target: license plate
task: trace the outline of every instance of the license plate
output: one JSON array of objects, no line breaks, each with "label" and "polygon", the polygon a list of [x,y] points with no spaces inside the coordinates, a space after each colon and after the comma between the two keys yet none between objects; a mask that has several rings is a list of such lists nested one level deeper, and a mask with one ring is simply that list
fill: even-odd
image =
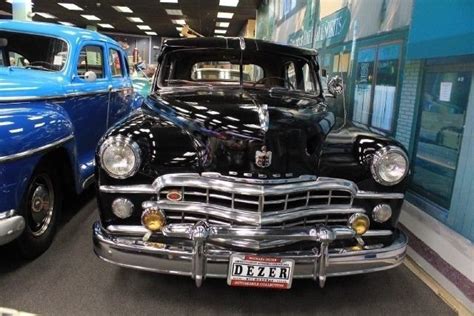
[{"label": "license plate", "polygon": [[228,276],[227,282],[229,286],[250,287],[271,288],[278,289],[288,289],[291,287],[294,268],[294,260],[272,257],[239,254],[235,254],[230,257]]}]

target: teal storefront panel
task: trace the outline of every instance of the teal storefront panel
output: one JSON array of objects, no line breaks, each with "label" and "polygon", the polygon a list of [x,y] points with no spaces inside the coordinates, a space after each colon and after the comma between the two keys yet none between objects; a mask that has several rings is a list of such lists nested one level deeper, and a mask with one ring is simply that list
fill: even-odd
[{"label": "teal storefront panel", "polygon": [[474,1],[470,0],[415,0],[408,43],[407,59],[421,59],[474,54],[474,21],[473,17],[474,7]]}]

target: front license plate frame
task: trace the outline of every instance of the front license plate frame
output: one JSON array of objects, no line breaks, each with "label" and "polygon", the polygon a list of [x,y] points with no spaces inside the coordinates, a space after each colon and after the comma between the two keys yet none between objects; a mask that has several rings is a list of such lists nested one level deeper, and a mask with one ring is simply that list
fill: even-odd
[{"label": "front license plate frame", "polygon": [[248,254],[232,254],[229,260],[229,264],[227,282],[228,286],[243,287],[255,287],[262,288],[285,289],[291,289],[295,264],[294,260],[278,257],[271,257]]}]

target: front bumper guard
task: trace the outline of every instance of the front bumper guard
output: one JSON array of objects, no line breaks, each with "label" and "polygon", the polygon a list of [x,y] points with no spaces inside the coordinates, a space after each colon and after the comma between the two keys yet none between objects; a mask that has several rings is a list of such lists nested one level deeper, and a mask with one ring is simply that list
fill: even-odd
[{"label": "front bumper guard", "polygon": [[[163,232],[163,236],[175,240],[181,240],[177,247],[175,242],[161,243],[144,241],[142,238],[121,236],[109,232],[101,226],[100,222],[96,222],[93,227],[94,250],[97,256],[105,261],[121,266],[143,270],[169,274],[189,276],[193,278],[197,286],[201,286],[206,277],[219,278],[227,278],[229,258],[235,251],[206,247],[206,243],[214,240],[233,239],[315,241],[315,247],[311,250],[276,253],[266,253],[265,255],[281,257],[295,260],[294,278],[313,278],[323,288],[327,277],[348,275],[380,271],[396,267],[401,264],[406,254],[407,240],[406,236],[400,231],[395,232],[396,237],[391,245],[382,248],[366,250],[348,251],[335,253],[329,252],[329,244],[336,239],[343,239],[355,237],[352,229],[345,227],[332,227],[320,226],[312,228],[264,229],[231,228],[211,226],[204,222],[200,222],[196,224],[174,224],[166,226]],[[189,243],[190,247],[184,247],[184,241]]]}]

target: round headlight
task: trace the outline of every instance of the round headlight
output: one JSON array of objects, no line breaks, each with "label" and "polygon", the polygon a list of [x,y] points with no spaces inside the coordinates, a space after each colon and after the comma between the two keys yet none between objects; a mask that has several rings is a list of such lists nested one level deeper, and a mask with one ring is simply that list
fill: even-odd
[{"label": "round headlight", "polygon": [[408,158],[403,150],[398,147],[393,146],[389,146],[383,148],[379,150],[374,154],[372,163],[371,167],[371,171],[374,178],[377,182],[383,185],[394,185],[400,182],[404,179],[407,174],[409,169],[409,165]]},{"label": "round headlight", "polygon": [[129,139],[119,136],[114,137],[108,137],[101,146],[99,153],[101,165],[104,169],[111,177],[119,179],[124,179],[135,175],[139,168],[141,163],[141,152],[138,144]]}]

